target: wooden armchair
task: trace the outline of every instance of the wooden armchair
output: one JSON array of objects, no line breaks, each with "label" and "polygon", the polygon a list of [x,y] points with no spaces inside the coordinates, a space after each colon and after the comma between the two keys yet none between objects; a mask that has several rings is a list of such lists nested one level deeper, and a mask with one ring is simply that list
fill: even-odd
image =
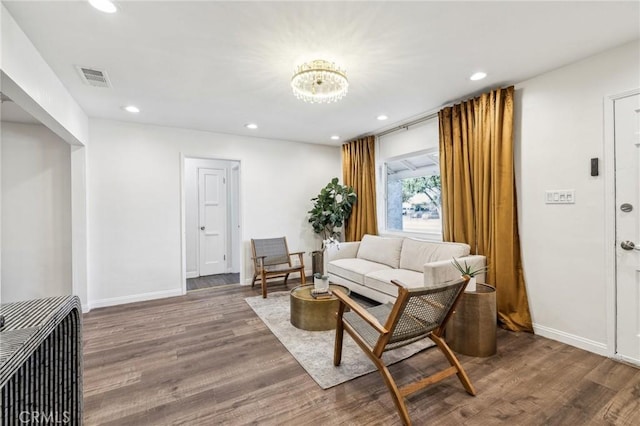
[{"label": "wooden armchair", "polygon": [[[389,303],[365,309],[339,290],[334,291],[334,295],[341,301],[337,315],[337,322],[334,355],[334,365],[340,365],[342,353],[343,331],[347,332],[369,357],[379,370],[396,406],[402,421],[407,425],[412,424],[403,398],[456,373],[465,389],[470,395],[475,395],[475,390],[467,375],[456,357],[442,337],[446,324],[463,292],[468,280],[461,280],[438,287],[409,289],[396,281],[392,281],[398,288],[398,296],[394,304]],[[399,389],[381,358],[383,352],[412,343],[428,336],[437,346],[449,362],[450,367]],[[345,312],[346,307],[351,308],[351,312]]]},{"label": "wooden armchair", "polygon": [[[285,236],[280,238],[260,239],[251,239],[252,257],[254,264],[254,274],[252,282],[252,288],[258,276],[260,275],[263,299],[267,297],[267,278],[284,277],[284,284],[286,285],[289,274],[299,272],[301,277],[301,284],[306,284],[303,257],[304,252],[299,252],[289,253]],[[290,259],[297,254],[298,257],[298,265],[294,264]]]}]

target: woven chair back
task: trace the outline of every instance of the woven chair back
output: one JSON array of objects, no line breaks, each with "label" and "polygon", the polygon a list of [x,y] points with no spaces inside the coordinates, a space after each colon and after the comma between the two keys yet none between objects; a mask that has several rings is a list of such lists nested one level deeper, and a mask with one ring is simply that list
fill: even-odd
[{"label": "woven chair back", "polygon": [[427,288],[409,289],[406,304],[403,311],[394,328],[389,340],[389,344],[400,342],[413,339],[419,336],[423,336],[442,325],[452,307],[455,302],[458,295],[464,288],[466,281],[462,279],[453,283],[435,288]]},{"label": "woven chair back", "polygon": [[266,256],[264,260],[264,265],[267,266],[282,264],[290,264],[290,260],[285,236],[280,238],[258,239],[251,239],[255,258],[256,257]]}]

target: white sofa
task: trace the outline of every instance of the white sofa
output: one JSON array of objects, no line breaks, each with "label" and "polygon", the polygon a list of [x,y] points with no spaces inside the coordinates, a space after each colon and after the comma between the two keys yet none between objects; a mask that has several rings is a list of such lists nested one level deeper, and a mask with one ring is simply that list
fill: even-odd
[{"label": "white sofa", "polygon": [[[486,256],[470,255],[470,245],[459,243],[433,242],[409,238],[382,237],[366,234],[360,242],[340,243],[339,247],[330,247],[327,252],[328,258],[327,266],[330,282],[346,286],[353,292],[382,303],[393,302],[397,296],[397,288],[391,283],[392,279],[399,281],[411,288],[434,285],[459,278],[460,274],[453,266],[451,262],[454,257],[460,261],[472,265],[474,269],[486,265]],[[478,274],[478,282],[484,282],[484,274]]]}]

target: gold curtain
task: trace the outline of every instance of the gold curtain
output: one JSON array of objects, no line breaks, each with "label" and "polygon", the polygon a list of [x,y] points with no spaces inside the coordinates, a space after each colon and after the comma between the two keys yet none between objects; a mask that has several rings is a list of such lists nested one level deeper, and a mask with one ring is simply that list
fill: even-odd
[{"label": "gold curtain", "polygon": [[343,183],[354,188],[357,196],[357,201],[345,226],[345,241],[360,241],[365,234],[377,235],[376,197],[375,176],[375,136],[368,136],[342,145],[343,177]]},{"label": "gold curtain", "polygon": [[516,331],[533,331],[522,268],[518,230],[513,151],[513,106],[514,86],[504,89],[499,89],[452,107],[445,108],[439,112],[440,140],[440,166],[442,189],[443,237],[445,241],[465,242],[471,246],[472,253],[486,256],[488,265],[487,282],[495,285],[499,320],[505,328]]}]

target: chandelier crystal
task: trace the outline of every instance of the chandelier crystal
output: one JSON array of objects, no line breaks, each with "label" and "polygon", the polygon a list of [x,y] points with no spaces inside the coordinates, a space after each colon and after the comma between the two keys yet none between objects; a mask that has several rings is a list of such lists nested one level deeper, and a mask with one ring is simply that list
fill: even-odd
[{"label": "chandelier crystal", "polygon": [[302,64],[297,67],[291,80],[291,84],[294,94],[297,98],[309,103],[327,103],[336,102],[343,98],[347,93],[348,89],[348,81],[345,70],[340,68],[334,63],[324,60],[315,60]]}]

